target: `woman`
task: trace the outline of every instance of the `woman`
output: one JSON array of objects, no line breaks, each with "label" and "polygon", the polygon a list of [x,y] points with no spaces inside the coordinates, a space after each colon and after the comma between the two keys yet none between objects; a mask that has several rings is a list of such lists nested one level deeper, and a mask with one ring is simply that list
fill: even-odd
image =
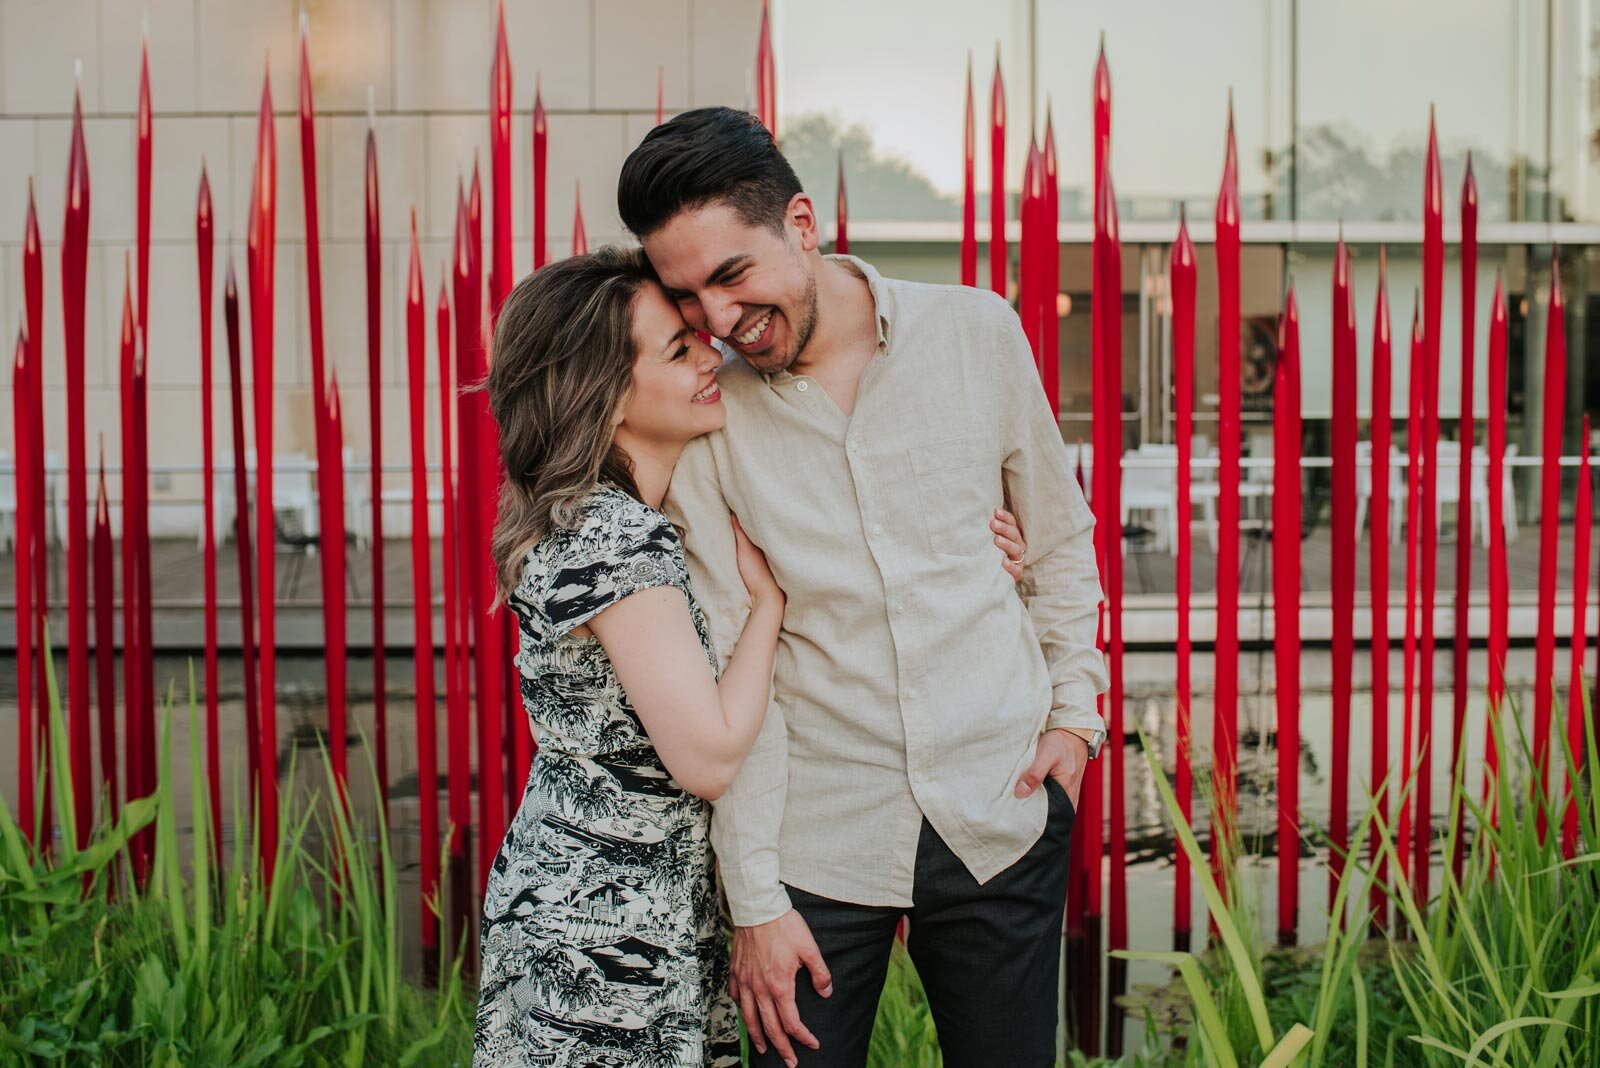
[{"label": "woman", "polygon": [[[677,533],[658,510],[684,444],[723,425],[717,351],[696,337],[657,285],[641,251],[609,247],[547,266],[518,285],[500,309],[487,388],[507,473],[493,544],[498,590],[519,621],[518,667],[523,701],[541,743],[525,792],[488,879],[481,931],[482,957],[474,1064],[482,1066],[734,1066],[741,1063],[737,1019],[728,991],[726,944],[716,904],[708,836],[709,804],[731,783],[759,730],[766,708],[785,599],[761,553],[733,520],[739,571],[750,593],[752,611],[720,680],[704,617],[689,586]],[[1025,550],[1008,515],[993,525],[1014,578]]]}]

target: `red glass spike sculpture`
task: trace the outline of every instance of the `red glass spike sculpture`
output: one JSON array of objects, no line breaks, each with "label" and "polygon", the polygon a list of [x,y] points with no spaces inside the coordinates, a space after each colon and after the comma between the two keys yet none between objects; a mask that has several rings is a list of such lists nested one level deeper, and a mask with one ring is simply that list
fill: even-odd
[{"label": "red glass spike sculpture", "polygon": [[325,647],[323,653],[327,665],[328,689],[328,736],[330,763],[342,800],[348,801],[348,782],[347,617],[345,544],[346,540],[345,477],[343,458],[343,423],[336,369],[332,369],[323,398],[324,455],[331,460],[323,482],[328,499],[324,512],[329,524],[329,536],[323,543],[338,546],[327,566],[323,605]]},{"label": "red glass spike sculpture", "polygon": [[[1374,800],[1384,825],[1388,827],[1392,801],[1403,785],[1403,776],[1394,773],[1389,760],[1389,535],[1392,420],[1392,346],[1386,272],[1386,248],[1380,248],[1378,284],[1374,315],[1371,369],[1369,503],[1368,517],[1371,636],[1371,756],[1369,789],[1382,791]],[[1387,930],[1388,899],[1383,889],[1386,879],[1387,855],[1381,848],[1380,828],[1372,828],[1367,859],[1377,874],[1370,904],[1376,929]]]},{"label": "red glass spike sculpture", "polygon": [[206,758],[207,782],[213,848],[221,848],[221,791],[218,657],[217,550],[215,532],[215,500],[212,335],[214,220],[210,183],[203,158],[196,212],[197,282],[201,403],[202,530],[204,602],[205,606],[204,633]]},{"label": "red glass spike sculpture", "polygon": [[1006,108],[1005,91],[997,44],[994,74],[991,88],[990,109],[990,237],[989,250],[990,290],[1003,297],[1008,297],[1009,257],[1006,234],[1005,142],[1006,136]]},{"label": "red glass spike sculpture", "polygon": [[1570,861],[1576,856],[1579,842],[1579,798],[1583,764],[1587,750],[1585,726],[1584,664],[1587,646],[1588,591],[1590,551],[1593,529],[1592,486],[1590,460],[1590,422],[1586,412],[1583,416],[1577,491],[1574,510],[1573,603],[1567,712],[1568,749],[1573,756],[1567,770],[1562,838],[1563,856]]},{"label": "red glass spike sculpture", "polygon": [[[1507,349],[1508,319],[1501,275],[1497,272],[1495,293],[1492,299],[1488,347],[1488,424],[1487,428],[1489,547],[1489,583],[1488,696],[1490,721],[1498,721],[1505,697],[1505,672],[1508,641],[1509,584],[1505,530],[1505,469],[1507,389]],[[1486,730],[1486,780],[1491,784],[1498,773],[1498,756],[1494,730]],[[1490,784],[1485,790],[1485,802],[1492,806],[1497,794]]]},{"label": "red glass spike sculpture", "polygon": [[[1293,945],[1297,939],[1300,834],[1299,787],[1300,727],[1300,619],[1301,440],[1298,312],[1291,284],[1280,320],[1277,371],[1274,381],[1273,522],[1272,556],[1277,754],[1278,944]],[[1348,281],[1348,264],[1341,244],[1335,260],[1335,307],[1342,298],[1340,280]]]},{"label": "red glass spike sculpture", "polygon": [[1419,546],[1420,598],[1417,715],[1417,736],[1420,772],[1417,778],[1413,847],[1415,854],[1413,868],[1414,885],[1419,901],[1427,901],[1432,810],[1431,769],[1434,763],[1433,720],[1435,630],[1434,615],[1437,581],[1438,508],[1439,370],[1443,275],[1443,196],[1433,115],[1431,109],[1423,198],[1423,429]]},{"label": "red glass spike sculpture", "polygon": [[[105,474],[104,443],[102,435],[99,451],[99,464],[92,541],[93,575],[93,621],[97,696],[97,722],[99,738],[99,773],[95,791],[97,797],[104,797],[107,805],[106,818],[114,823],[119,810],[115,713],[116,709],[115,629],[114,599],[115,595],[114,554]],[[25,555],[19,554],[19,560],[26,559]]]},{"label": "red glass spike sculpture", "polygon": [[1128,947],[1124,693],[1125,689],[1123,628],[1123,560],[1121,551],[1122,435],[1121,415],[1123,406],[1120,230],[1108,155],[1097,216],[1104,218],[1105,233],[1095,279],[1096,291],[1104,295],[1101,342],[1103,364],[1102,379],[1110,408],[1105,439],[1096,457],[1096,467],[1105,471],[1101,486],[1106,495],[1104,514],[1112,525],[1107,539],[1104,576],[1108,618],[1107,642],[1110,684],[1106,705],[1109,758],[1105,772],[1109,789],[1109,897],[1108,946],[1114,950]]},{"label": "red glass spike sculpture", "polygon": [[1051,110],[1047,105],[1042,155],[1043,202],[1038,207],[1040,234],[1041,285],[1039,291],[1042,347],[1040,352],[1041,380],[1051,410],[1059,421],[1060,406],[1059,371],[1060,317],[1057,307],[1060,285],[1059,210],[1059,173]]},{"label": "red glass spike sculpture", "polygon": [[65,364],[67,439],[68,714],[69,764],[75,800],[76,843],[81,850],[86,844],[94,794],[90,781],[88,662],[88,517],[85,428],[85,325],[90,195],[89,174],[82,119],[81,92],[76,89],[67,172],[61,263]]},{"label": "red glass spike sculpture", "polygon": [[757,117],[772,135],[775,142],[778,138],[777,127],[776,98],[775,59],[772,42],[769,6],[767,0],[762,0],[762,6],[756,66]]},{"label": "red glass spike sculpture", "polygon": [[[1459,448],[1455,574],[1454,620],[1453,630],[1452,783],[1460,773],[1466,717],[1470,641],[1469,610],[1471,575],[1473,454],[1474,450],[1474,336],[1478,250],[1477,245],[1478,196],[1469,153],[1461,195],[1461,233],[1460,256],[1461,278],[1461,334]],[[1458,883],[1461,878],[1465,857],[1466,835],[1456,835],[1451,865]],[[1463,806],[1457,794],[1451,824],[1456,825]]]},{"label": "red glass spike sculpture", "polygon": [[512,254],[512,207],[511,160],[513,80],[505,27],[504,2],[498,3],[494,58],[491,70],[489,118],[490,136],[491,251],[488,277],[490,324],[497,320],[499,307],[515,281]]},{"label": "red glass spike sculpture", "polygon": [[[1175,433],[1177,445],[1176,650],[1176,789],[1178,802],[1185,821],[1192,823],[1193,770],[1192,765],[1192,727],[1191,618],[1192,548],[1191,544],[1193,415],[1195,360],[1195,297],[1197,274],[1195,249],[1188,233],[1185,214],[1180,206],[1180,229],[1169,256]],[[1174,946],[1187,948],[1192,930],[1191,877],[1188,853],[1179,845],[1175,844]]]},{"label": "red glass spike sculpture", "polygon": [[386,691],[385,626],[386,604],[383,518],[381,364],[382,293],[383,289],[379,174],[372,92],[369,86],[369,117],[366,141],[365,180],[365,233],[367,373],[370,466],[369,485],[372,621],[374,764],[380,801],[387,815],[390,787],[388,725]]},{"label": "red glass spike sculpture", "polygon": [[[1403,645],[1403,712],[1401,758],[1397,778],[1397,792],[1410,786],[1416,767],[1417,696],[1416,692],[1419,516],[1421,501],[1421,458],[1423,434],[1424,352],[1422,334],[1420,294],[1415,293],[1408,370],[1407,460],[1405,598],[1405,623]],[[1396,851],[1402,875],[1409,876],[1413,859],[1411,847],[1415,805],[1415,794],[1409,794],[1396,819]]]},{"label": "red glass spike sculpture", "polygon": [[964,118],[963,159],[962,235],[960,250],[960,279],[962,285],[977,286],[977,247],[975,169],[975,117],[972,82],[972,61],[969,51]]},{"label": "red glass spike sculpture", "polygon": [[1214,781],[1213,864],[1221,862],[1224,839],[1233,834],[1237,797],[1236,776],[1238,745],[1238,610],[1240,571],[1239,545],[1242,395],[1240,335],[1240,209],[1232,108],[1230,99],[1224,168],[1215,210],[1215,248],[1218,294],[1218,432],[1219,474],[1217,576],[1216,581],[1217,615],[1215,648]]},{"label": "red glass spike sculpture", "polygon": [[34,465],[30,378],[33,372],[26,329],[19,330],[14,350],[13,373],[13,427],[17,477],[16,548],[13,559],[15,565],[18,714],[16,742],[17,766],[16,817],[27,843],[33,841],[35,813],[35,763],[36,737],[32,685],[34,654],[33,554],[44,549],[32,537],[33,489],[30,475]]},{"label": "red glass spike sculpture", "polygon": [[838,154],[836,208],[836,234],[834,252],[838,254],[849,254],[849,244],[847,228],[848,220],[848,202],[842,151]]},{"label": "red glass spike sculpture", "polygon": [[[1333,273],[1332,336],[1331,516],[1332,690],[1332,741],[1329,812],[1329,904],[1335,899],[1348,847],[1349,780],[1356,567],[1356,501],[1357,377],[1350,254],[1340,230]],[[1298,544],[1299,530],[1293,532]]]},{"label": "red glass spike sculpture", "polygon": [[437,953],[438,925],[433,907],[439,903],[439,861],[437,725],[435,711],[434,646],[432,632],[433,606],[426,437],[426,332],[423,283],[415,215],[413,208],[406,306],[406,326],[411,474],[411,554],[413,601],[413,644],[415,679],[415,726],[417,743],[421,881],[419,914],[424,952]]},{"label": "red glass spike sculpture", "polygon": [[546,211],[547,189],[546,182],[548,151],[548,120],[536,76],[536,91],[533,108],[532,128],[533,190],[533,269],[543,267],[548,260],[548,251],[546,231]]},{"label": "red glass spike sculpture", "polygon": [[273,495],[275,361],[273,353],[275,282],[276,208],[276,148],[269,74],[263,80],[249,223],[249,273],[257,470],[255,505],[256,518],[257,588],[259,592],[258,733],[259,775],[257,785],[256,812],[259,823],[257,845],[262,871],[269,884],[274,872],[278,838],[276,695],[276,637],[275,538]]},{"label": "red glass spike sculpture", "polygon": [[461,602],[465,595],[459,590],[458,517],[455,496],[457,477],[453,461],[452,412],[456,404],[456,381],[451,358],[451,313],[446,290],[450,272],[448,264],[442,272],[436,315],[439,380],[442,506],[441,511],[442,622],[444,627],[448,798],[450,891],[453,921],[450,939],[460,945],[471,911],[470,845],[471,817],[470,792],[471,758],[467,685],[461,636]]},{"label": "red glass spike sculpture", "polygon": [[1560,458],[1562,445],[1567,353],[1565,314],[1558,255],[1552,248],[1543,381],[1541,440],[1540,552],[1538,570],[1538,620],[1535,641],[1535,694],[1533,728],[1533,751],[1535,763],[1535,799],[1538,806],[1538,827],[1541,837],[1546,829],[1552,742],[1555,659],[1555,593],[1559,550]]}]

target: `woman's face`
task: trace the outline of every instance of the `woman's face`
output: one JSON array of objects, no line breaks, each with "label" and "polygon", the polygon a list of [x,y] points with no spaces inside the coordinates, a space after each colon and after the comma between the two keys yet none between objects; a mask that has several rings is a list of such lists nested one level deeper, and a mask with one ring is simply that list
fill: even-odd
[{"label": "woman's face", "polygon": [[634,303],[633,332],[636,351],[632,369],[632,385],[623,409],[621,427],[632,437],[648,442],[680,447],[694,437],[722,428],[726,419],[716,378],[722,357],[689,328],[675,305],[668,301],[659,286],[652,283],[641,286]]}]

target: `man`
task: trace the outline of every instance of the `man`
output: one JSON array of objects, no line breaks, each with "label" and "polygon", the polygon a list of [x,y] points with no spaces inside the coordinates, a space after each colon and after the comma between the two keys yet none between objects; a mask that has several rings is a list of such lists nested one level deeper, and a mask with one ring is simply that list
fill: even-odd
[{"label": "man", "polygon": [[[1094,641],[1100,591],[1092,545],[1092,524],[1015,313],[989,292],[888,280],[854,257],[822,257],[816,209],[763,127],[749,114],[715,107],[682,114],[651,132],[622,167],[618,207],[688,322],[738,354],[720,372],[727,429],[695,441],[680,459],[666,508],[684,531],[692,580],[725,658],[749,607],[735,565],[730,511],[763,549],[788,599],[769,712],[760,739],[734,785],[716,805],[712,834],[735,925],[732,983],[761,1064],[863,1066],[896,927],[909,917],[909,949],[927,992],[947,1066],[1052,1065],[1069,838],[1082,772],[1105,735],[1094,702],[1106,679]],[[1003,505],[1017,514],[1030,543],[1019,587],[995,564],[984,526]]]}]

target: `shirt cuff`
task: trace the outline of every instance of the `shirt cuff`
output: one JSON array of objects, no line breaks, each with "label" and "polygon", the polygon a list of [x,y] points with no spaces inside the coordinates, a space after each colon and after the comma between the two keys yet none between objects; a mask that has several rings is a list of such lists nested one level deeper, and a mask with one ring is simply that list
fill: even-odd
[{"label": "shirt cuff", "polygon": [[1088,745],[1091,759],[1096,757],[1106,737],[1106,728],[1101,716],[1095,712],[1092,697],[1087,707],[1079,706],[1067,706],[1054,708],[1046,720],[1045,730],[1063,729],[1083,738]]},{"label": "shirt cuff", "polygon": [[793,907],[778,875],[776,864],[759,863],[743,867],[720,866],[719,870],[727,897],[734,925],[740,927],[751,927],[777,920]]}]

